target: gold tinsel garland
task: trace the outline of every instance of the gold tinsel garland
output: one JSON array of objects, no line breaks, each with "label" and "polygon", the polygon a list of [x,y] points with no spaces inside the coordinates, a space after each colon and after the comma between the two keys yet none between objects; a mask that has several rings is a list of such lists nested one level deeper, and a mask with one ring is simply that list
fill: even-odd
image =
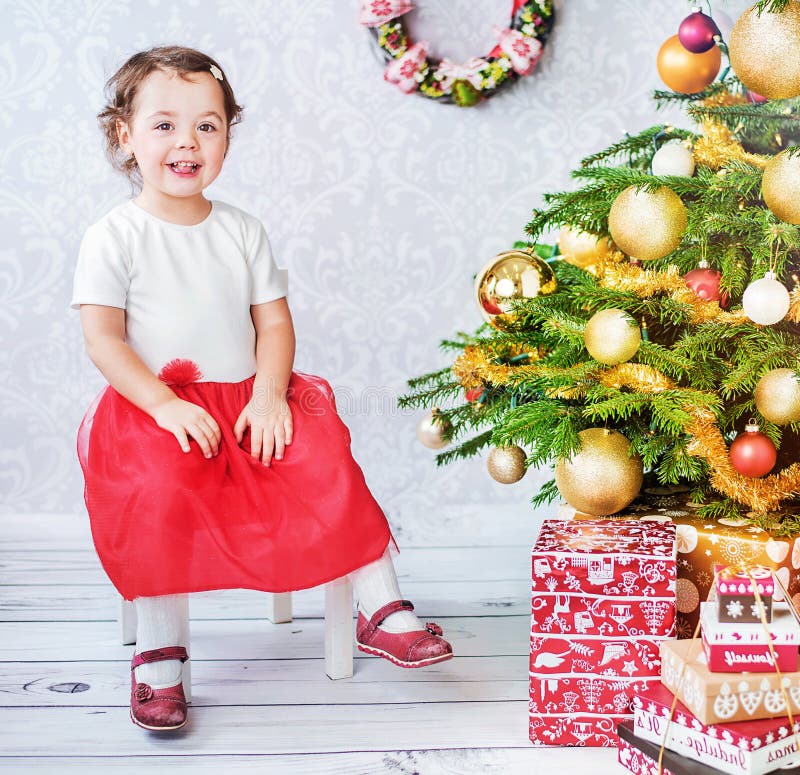
[{"label": "gold tinsel garland", "polygon": [[471,345],[464,348],[464,352],[453,364],[452,371],[463,387],[467,390],[483,387],[487,384],[506,385],[515,367],[505,364],[498,364],[491,362],[480,348]]},{"label": "gold tinsel garland", "polygon": [[748,153],[736,139],[730,129],[713,119],[706,119],[701,122],[702,135],[694,142],[693,155],[696,163],[705,165],[714,170],[719,170],[728,162],[734,160],[743,162],[762,169],[765,167],[768,157],[757,154]]},{"label": "gold tinsel garland", "polygon": [[641,298],[649,298],[659,293],[667,293],[672,300],[691,306],[689,321],[694,324],[713,322],[732,324],[742,323],[748,320],[743,311],[728,312],[721,309],[718,302],[702,300],[688,287],[680,274],[678,267],[671,265],[664,271],[647,270],[635,265],[619,262],[606,262],[598,271],[598,283],[603,287],[632,292]]},{"label": "gold tinsel garland", "polygon": [[695,412],[695,416],[685,430],[693,437],[687,449],[690,455],[704,458],[711,467],[710,484],[718,491],[738,502],[749,506],[752,511],[759,513],[766,513],[778,510],[782,501],[792,497],[800,492],[800,463],[794,463],[776,474],[761,478],[752,478],[741,475],[732,466],[725,441],[711,412],[701,410]]},{"label": "gold tinsel garland", "polygon": [[538,360],[543,354],[540,350],[526,351],[520,344],[504,347],[503,352],[492,352],[488,354],[479,347],[474,345],[466,346],[462,355],[457,358],[452,367],[453,373],[466,390],[485,387],[488,383],[499,386],[507,384],[511,376],[519,367],[497,361],[503,357],[516,357],[525,353],[529,362]]},{"label": "gold tinsel garland", "polygon": [[676,388],[674,381],[656,369],[645,364],[631,363],[624,363],[605,370],[598,375],[598,379],[604,386],[618,389],[626,387],[635,391],[645,393],[654,393]]},{"label": "gold tinsel garland", "polygon": [[796,285],[790,293],[790,306],[787,314],[786,319],[794,323],[800,323],[800,285]]},{"label": "gold tinsel garland", "polygon": [[[600,366],[586,375],[588,379],[596,380],[606,387],[618,389],[625,387],[643,393],[654,393],[677,387],[675,383],[668,377],[657,370],[645,364],[631,363],[624,363],[608,368]],[[586,395],[588,385],[572,385],[568,387],[553,388],[547,392],[548,397],[569,400],[577,400]],[[537,366],[527,369],[527,375],[555,376],[552,367]],[[568,374],[572,369],[560,369],[561,374]]]},{"label": "gold tinsel garland", "polygon": [[[767,513],[778,509],[781,502],[800,493],[800,463],[794,463],[776,474],[758,479],[743,476],[734,469],[730,461],[727,445],[711,411],[687,406],[692,416],[683,430],[693,438],[686,449],[690,455],[705,458],[711,469],[710,482],[714,489],[757,513]],[[512,375],[522,377],[546,376],[550,378],[570,373],[571,369],[555,367],[540,363],[517,367],[490,363],[478,347],[472,347],[456,362],[463,386],[478,387],[482,385],[479,375],[483,375],[495,385],[505,385],[511,381]],[[679,387],[674,381],[658,370],[645,364],[625,363],[608,368],[599,367],[586,375],[586,379],[593,379],[608,387],[619,389],[626,388],[642,394],[651,394]],[[550,397],[576,401],[586,394],[586,385],[573,385],[569,387],[554,388],[547,393]]]},{"label": "gold tinsel garland", "polygon": [[[735,160],[748,163],[763,170],[769,157],[746,152],[742,146],[735,138],[734,133],[718,120],[711,118],[706,118],[701,121],[701,136],[694,142],[693,156],[696,163],[705,165],[715,170],[721,169],[728,161]],[[735,94],[729,91],[722,91],[701,101],[702,107],[720,107],[748,103],[743,94]]]}]

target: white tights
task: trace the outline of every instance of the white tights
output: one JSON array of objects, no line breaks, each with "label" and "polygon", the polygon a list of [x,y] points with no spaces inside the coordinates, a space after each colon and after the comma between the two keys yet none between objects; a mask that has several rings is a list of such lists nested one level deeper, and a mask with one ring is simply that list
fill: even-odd
[{"label": "white tights", "polygon": [[[171,595],[135,598],[134,602],[137,616],[136,653],[171,646],[179,646],[190,647],[188,594]],[[164,660],[156,662],[144,664],[134,669],[136,681],[150,684],[154,688],[163,688],[174,685],[179,682],[181,675],[181,660]]]},{"label": "white tights", "polygon": [[[381,558],[352,572],[350,576],[360,612],[368,619],[380,608],[389,602],[402,598],[393,562],[388,547]],[[406,632],[423,629],[421,622],[411,611],[400,611],[392,614],[380,625],[383,630],[394,633]]]},{"label": "white tights", "polygon": [[[152,649],[180,645],[189,648],[189,611],[187,594],[135,598],[137,629],[136,653]],[[402,599],[396,574],[388,549],[383,556],[374,562],[360,568],[350,574],[360,611],[369,619],[375,611],[390,601]],[[165,660],[138,666],[135,670],[136,681],[150,684],[155,689],[174,685],[179,682],[181,674],[181,664],[179,660]],[[393,633],[405,632],[422,629],[422,625],[412,611],[400,611],[388,616],[380,628]]]}]

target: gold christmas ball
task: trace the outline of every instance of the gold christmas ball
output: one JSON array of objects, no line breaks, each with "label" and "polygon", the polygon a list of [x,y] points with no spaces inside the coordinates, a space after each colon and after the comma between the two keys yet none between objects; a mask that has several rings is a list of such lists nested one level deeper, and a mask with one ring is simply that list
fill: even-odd
[{"label": "gold christmas ball", "polygon": [[762,180],[762,189],[764,200],[770,210],[780,219],[791,224],[800,224],[800,155],[789,156],[786,150],[770,158],[766,165]]},{"label": "gold christmas ball", "polygon": [[417,438],[421,444],[430,449],[440,449],[446,446],[449,442],[443,438],[444,431],[449,428],[449,424],[440,414],[438,409],[434,408],[423,417],[416,429]]},{"label": "gold christmas ball", "polygon": [[617,431],[601,428],[592,428],[580,432],[581,448],[572,458],[559,460],[555,467],[555,480],[561,494],[569,504],[579,511],[596,516],[604,516],[618,512],[632,502],[639,492],[643,481],[643,466],[639,455],[633,451],[629,440]]},{"label": "gold christmas ball", "polygon": [[495,447],[490,451],[487,461],[487,468],[489,473],[495,481],[506,484],[514,483],[522,479],[526,472],[526,454],[521,448],[515,445],[500,447]]},{"label": "gold christmas ball", "polygon": [[567,225],[561,228],[558,240],[559,250],[564,260],[581,268],[586,268],[594,264],[601,258],[607,255],[610,251],[609,241],[605,238],[585,232]]},{"label": "gold christmas ball", "polygon": [[786,368],[778,368],[768,372],[761,377],[755,389],[755,400],[756,406],[763,417],[772,422],[779,425],[800,421],[800,384],[794,370]]},{"label": "gold christmas ball", "polygon": [[684,48],[677,34],[667,39],[662,45],[657,56],[657,69],[662,80],[669,88],[678,93],[689,94],[700,92],[713,82],[719,72],[721,61],[721,53],[719,47],[715,45],[703,53],[693,53]]},{"label": "gold christmas ball", "polygon": [[638,350],[641,343],[641,331],[639,326],[631,316],[622,309],[610,308],[595,313],[587,323],[584,332],[585,346],[590,355],[596,360],[607,365],[614,365],[628,361]]},{"label": "gold christmas ball", "polygon": [[612,205],[609,214],[609,230],[616,245],[629,256],[643,260],[658,259],[670,253],[679,246],[687,224],[686,210],[681,198],[665,185],[652,192],[630,186],[619,194]]},{"label": "gold christmas ball", "polygon": [[795,0],[790,0],[781,13],[764,12],[759,15],[756,6],[752,6],[739,17],[734,26],[728,42],[730,63],[735,73],[748,89],[768,99],[784,99],[800,95],[800,13],[800,4]]},{"label": "gold christmas ball", "polygon": [[475,295],[479,309],[484,320],[500,330],[506,322],[512,322],[513,317],[509,314],[513,301],[525,298],[530,299],[556,291],[556,279],[550,266],[543,260],[531,252],[518,250],[508,250],[500,253],[491,259],[478,273],[475,280]]}]

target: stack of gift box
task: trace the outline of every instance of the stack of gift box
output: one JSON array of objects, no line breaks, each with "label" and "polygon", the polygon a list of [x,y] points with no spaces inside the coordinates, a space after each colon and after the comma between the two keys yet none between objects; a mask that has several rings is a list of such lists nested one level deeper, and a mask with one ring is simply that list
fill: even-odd
[{"label": "stack of gift box", "polygon": [[714,586],[715,599],[701,604],[701,638],[665,641],[660,645],[661,680],[636,693],[633,699],[634,718],[619,724],[619,762],[632,773],[657,773],[659,755],[664,773],[726,772],[735,775],[760,775],[774,771],[800,773],[797,745],[800,733],[800,668],[797,661],[800,644],[800,621],[791,602],[773,603],[776,587],[772,570],[761,567],[716,567]]},{"label": "stack of gift box", "polygon": [[617,520],[568,521],[546,520],[533,549],[530,678],[530,740],[536,745],[617,746],[617,724],[632,715],[633,696],[660,682],[660,645],[675,636],[676,532],[675,524]]}]

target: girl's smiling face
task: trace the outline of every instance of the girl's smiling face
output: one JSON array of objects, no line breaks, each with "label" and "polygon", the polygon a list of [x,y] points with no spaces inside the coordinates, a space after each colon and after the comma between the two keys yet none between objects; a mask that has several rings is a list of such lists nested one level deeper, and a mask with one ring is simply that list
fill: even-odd
[{"label": "girl's smiling face", "polygon": [[219,175],[227,147],[228,130],[222,89],[210,72],[180,74],[156,69],[139,85],[134,104],[134,114],[130,122],[118,122],[117,129],[121,149],[135,156],[143,181],[141,198],[157,207],[205,203],[202,191]]}]

